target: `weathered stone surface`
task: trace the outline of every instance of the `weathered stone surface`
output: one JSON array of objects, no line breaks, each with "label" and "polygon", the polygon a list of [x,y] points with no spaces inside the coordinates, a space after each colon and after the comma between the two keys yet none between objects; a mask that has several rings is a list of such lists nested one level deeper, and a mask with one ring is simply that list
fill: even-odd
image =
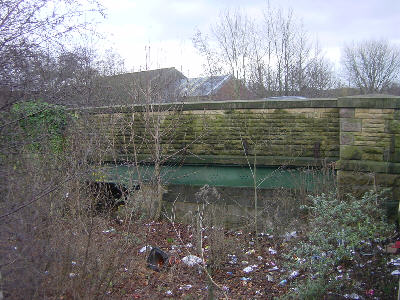
[{"label": "weathered stone surface", "polygon": [[339,113],[340,118],[354,118],[355,116],[355,109],[353,108],[340,108]]},{"label": "weathered stone surface", "polygon": [[354,141],[354,134],[352,133],[346,132],[342,132],[340,135],[340,144],[343,145],[353,145]]},{"label": "weathered stone surface", "polygon": [[390,133],[399,134],[400,134],[400,120],[390,120],[388,123],[388,130]]},{"label": "weathered stone surface", "polygon": [[346,118],[341,118],[340,121],[340,128],[342,132],[357,132],[361,131],[362,126],[362,122],[360,119]]},{"label": "weathered stone surface", "polygon": [[361,147],[346,145],[341,145],[340,148],[340,157],[341,159],[350,160],[360,160],[362,157],[362,152],[360,148]]},{"label": "weathered stone surface", "polygon": [[400,120],[400,109],[396,109],[395,111],[394,109],[394,119],[396,120]]}]

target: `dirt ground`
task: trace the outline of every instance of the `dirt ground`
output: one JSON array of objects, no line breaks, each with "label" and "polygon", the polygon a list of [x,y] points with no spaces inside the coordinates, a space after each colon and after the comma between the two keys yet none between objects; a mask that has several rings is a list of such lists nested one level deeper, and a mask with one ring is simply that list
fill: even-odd
[{"label": "dirt ground", "polygon": [[[110,223],[108,228],[97,234],[106,235],[110,240],[129,235],[136,242],[126,250],[128,255],[121,266],[119,280],[112,285],[108,292],[110,299],[210,299],[210,294],[216,299],[278,299],[293,288],[293,283],[301,281],[307,274],[286,268],[287,259],[283,256],[303,238],[299,231],[289,237],[276,237],[263,233],[259,234],[257,240],[254,232],[214,230],[203,230],[204,264],[189,266],[181,260],[186,256],[191,255],[202,256],[196,250],[195,231],[191,226],[167,221],[162,222],[138,223],[129,226]],[[359,253],[355,261],[339,266],[332,272],[336,280],[343,281],[343,291],[339,294],[327,294],[325,299],[396,299],[397,277],[390,274],[396,267],[389,266],[386,262],[398,256],[385,253],[380,245],[371,245],[370,251]],[[145,246],[157,246],[174,258],[171,264],[164,265],[159,273],[146,267],[146,261],[151,248]],[[205,270],[209,270],[215,284],[211,284]],[[208,267],[212,262],[214,269]]]}]

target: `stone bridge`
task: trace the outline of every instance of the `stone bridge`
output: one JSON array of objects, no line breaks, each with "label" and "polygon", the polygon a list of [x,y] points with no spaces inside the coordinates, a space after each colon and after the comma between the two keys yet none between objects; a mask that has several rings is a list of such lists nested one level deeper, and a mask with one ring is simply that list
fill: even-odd
[{"label": "stone bridge", "polygon": [[332,166],[336,167],[339,186],[354,192],[362,192],[373,187],[391,187],[393,200],[400,200],[400,97],[380,95],[340,97],[336,99],[272,100],[257,100],[166,104],[101,107],[86,108],[78,110],[80,124],[93,134],[99,134],[103,142],[109,146],[105,150],[105,160],[117,163],[150,163],[155,161],[162,163],[220,165],[244,165],[255,163],[259,166]]}]

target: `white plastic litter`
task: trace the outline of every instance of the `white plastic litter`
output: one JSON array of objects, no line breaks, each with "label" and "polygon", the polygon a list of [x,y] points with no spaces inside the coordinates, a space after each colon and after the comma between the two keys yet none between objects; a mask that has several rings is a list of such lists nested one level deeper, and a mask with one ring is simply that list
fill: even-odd
[{"label": "white plastic litter", "polygon": [[178,289],[183,290],[188,290],[192,288],[192,285],[188,284],[183,286],[182,286]]},{"label": "white plastic litter", "polygon": [[167,290],[169,291],[166,291],[166,295],[169,296],[171,296],[173,294],[171,290]]},{"label": "white plastic litter", "polygon": [[277,251],[270,247],[269,246],[269,250],[268,248],[270,254],[274,255],[275,253],[276,255]]},{"label": "white plastic litter", "polygon": [[78,275],[74,273],[69,273],[69,277],[72,278],[76,277]]},{"label": "white plastic litter", "polygon": [[292,279],[298,276],[299,276],[299,271],[293,271],[289,276],[290,279]]},{"label": "white plastic litter", "polygon": [[232,255],[228,254],[228,256],[230,259],[229,263],[232,264],[237,264],[238,260],[238,258],[234,255]]},{"label": "white plastic litter", "polygon": [[143,247],[138,251],[141,253],[148,251],[151,251],[152,250],[152,246],[148,245]]},{"label": "white plastic litter", "polygon": [[396,275],[400,275],[400,270],[394,270],[391,274],[391,275],[395,275],[396,277]]},{"label": "white plastic litter", "polygon": [[400,258],[396,258],[398,259],[392,259],[388,264],[396,266],[400,266]]},{"label": "white plastic litter", "polygon": [[113,233],[117,231],[113,228],[110,228],[112,229],[102,231],[104,234]]},{"label": "white plastic litter", "polygon": [[292,239],[293,238],[297,238],[297,232],[295,231],[291,231],[293,232],[288,233],[290,232],[285,233],[284,238],[285,241],[288,241]]},{"label": "white plastic litter", "polygon": [[356,300],[358,299],[362,299],[358,294],[354,293],[350,294],[351,295],[347,294],[346,294],[343,296],[347,299],[352,299]]},{"label": "white plastic litter", "polygon": [[266,276],[268,281],[270,282],[274,282],[273,276],[269,275]]},{"label": "white plastic litter", "polygon": [[262,256],[258,256],[257,259],[261,261],[262,259],[263,261],[263,257]]},{"label": "white plastic litter", "polygon": [[276,271],[280,269],[276,266],[274,266],[274,267],[267,270],[269,272]]},{"label": "white plastic litter", "polygon": [[255,268],[257,268],[257,265],[251,265],[253,266],[249,266],[243,269],[243,270],[245,273],[249,273],[253,271],[254,271]]},{"label": "white plastic litter", "polygon": [[191,243],[189,243],[185,245],[187,246],[185,247],[189,248],[193,247],[193,244]]},{"label": "white plastic litter", "polygon": [[193,266],[197,264],[201,264],[203,262],[201,258],[194,255],[189,255],[182,258],[182,262],[189,266]]}]

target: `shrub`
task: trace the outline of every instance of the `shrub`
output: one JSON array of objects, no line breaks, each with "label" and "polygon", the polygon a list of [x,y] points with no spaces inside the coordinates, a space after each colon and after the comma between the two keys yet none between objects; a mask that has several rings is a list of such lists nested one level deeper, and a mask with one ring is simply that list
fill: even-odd
[{"label": "shrub", "polygon": [[288,264],[291,268],[295,267],[307,273],[306,282],[299,286],[296,297],[304,298],[306,293],[308,298],[317,298],[323,295],[330,289],[334,289],[338,282],[332,279],[336,266],[352,264],[355,259],[358,250],[362,249],[366,244],[383,242],[393,232],[394,227],[388,224],[383,206],[384,200],[384,191],[378,193],[368,192],[359,199],[350,196],[347,200],[339,199],[335,193],[310,196],[311,204],[303,206],[309,213],[309,222],[305,240],[300,242],[288,256],[292,261]]}]

